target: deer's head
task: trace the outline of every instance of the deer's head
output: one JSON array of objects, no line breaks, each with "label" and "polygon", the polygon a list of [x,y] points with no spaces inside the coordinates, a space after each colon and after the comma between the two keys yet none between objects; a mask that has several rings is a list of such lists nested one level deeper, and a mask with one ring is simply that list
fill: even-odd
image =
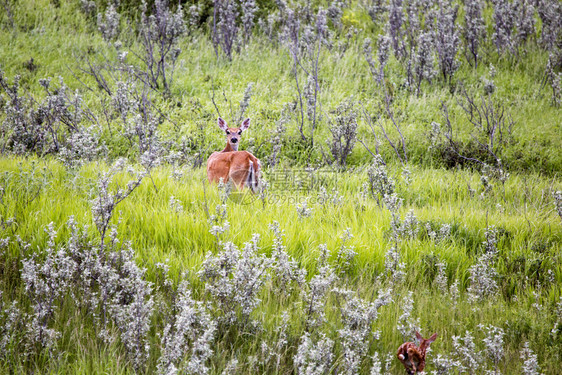
[{"label": "deer's head", "polygon": [[428,339],[424,339],[419,332],[415,332],[416,337],[419,341],[419,346],[418,346],[423,357],[425,359],[426,350],[430,347],[431,343],[434,342],[437,336],[437,333],[435,333]]},{"label": "deer's head", "polygon": [[225,132],[227,140],[227,149],[229,145],[233,151],[238,151],[238,145],[241,139],[241,135],[243,131],[247,130],[250,124],[250,119],[246,118],[238,128],[229,128],[225,120],[219,117],[218,120],[218,124],[219,128]]}]

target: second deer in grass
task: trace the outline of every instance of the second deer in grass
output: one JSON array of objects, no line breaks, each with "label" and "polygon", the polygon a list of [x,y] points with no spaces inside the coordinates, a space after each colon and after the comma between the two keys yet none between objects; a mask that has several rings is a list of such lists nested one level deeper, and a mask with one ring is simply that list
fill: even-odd
[{"label": "second deer in grass", "polygon": [[225,120],[219,117],[218,122],[218,127],[226,133],[226,147],[221,151],[212,153],[207,162],[207,175],[209,182],[218,182],[222,179],[224,183],[231,181],[240,189],[248,186],[253,192],[257,192],[259,184],[260,164],[259,160],[251,153],[247,151],[238,151],[238,147],[242,132],[248,129],[250,122],[249,118],[243,121],[239,128],[229,128]]},{"label": "second deer in grass", "polygon": [[397,354],[398,359],[400,360],[406,369],[408,375],[412,375],[418,372],[422,372],[425,367],[426,352],[430,345],[437,338],[437,333],[435,333],[428,339],[424,339],[419,332],[416,332],[416,337],[420,342],[419,347],[411,342],[406,342],[399,347]]}]

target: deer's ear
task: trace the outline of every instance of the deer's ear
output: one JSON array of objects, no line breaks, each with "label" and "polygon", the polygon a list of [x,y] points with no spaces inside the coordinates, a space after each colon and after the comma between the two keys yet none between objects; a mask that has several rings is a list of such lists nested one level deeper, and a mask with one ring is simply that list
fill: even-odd
[{"label": "deer's ear", "polygon": [[240,127],[241,130],[244,131],[248,129],[250,125],[250,119],[248,118],[246,118],[242,123]]},{"label": "deer's ear", "polygon": [[228,128],[226,121],[219,117],[217,122],[220,129],[224,131],[226,131]]},{"label": "deer's ear", "polygon": [[434,342],[437,337],[437,333],[435,333],[428,339],[428,343],[430,343]]},{"label": "deer's ear", "polygon": [[416,338],[421,341],[422,339],[423,341],[423,339],[422,335],[418,332],[416,330],[415,334]]}]

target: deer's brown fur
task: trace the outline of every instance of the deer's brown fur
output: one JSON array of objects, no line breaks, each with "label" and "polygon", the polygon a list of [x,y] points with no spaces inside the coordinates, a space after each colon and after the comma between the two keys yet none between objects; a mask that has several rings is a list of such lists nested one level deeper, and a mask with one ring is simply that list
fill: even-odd
[{"label": "deer's brown fur", "polygon": [[253,192],[257,191],[259,181],[260,163],[258,159],[248,151],[238,151],[238,146],[242,132],[249,128],[250,120],[246,119],[239,128],[231,128],[227,127],[226,123],[222,118],[218,118],[218,126],[226,133],[227,140],[225,148],[221,151],[212,153],[207,162],[207,175],[209,182],[213,182],[218,183],[221,179],[225,183],[231,181],[240,189],[248,186]]},{"label": "deer's brown fur", "polygon": [[408,374],[414,374],[418,372],[422,372],[424,370],[426,363],[426,352],[430,345],[437,338],[437,333],[434,333],[429,339],[425,339],[416,331],[416,337],[420,342],[419,347],[411,342],[406,342],[400,346],[397,352],[397,357],[404,366]]}]

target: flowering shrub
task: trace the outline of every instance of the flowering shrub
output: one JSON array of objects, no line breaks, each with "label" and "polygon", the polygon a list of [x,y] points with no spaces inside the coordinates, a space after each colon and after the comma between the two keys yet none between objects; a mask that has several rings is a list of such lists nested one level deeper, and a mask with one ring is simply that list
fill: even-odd
[{"label": "flowering shrub", "polygon": [[145,1],[143,0],[141,10],[142,10],[141,19],[139,26],[140,40],[144,48],[144,54],[140,56],[146,68],[145,73],[145,82],[148,82],[153,89],[162,89],[167,96],[170,92],[170,85],[173,79],[174,68],[181,51],[178,45],[179,39],[187,30],[182,7],[178,6],[177,11],[174,13],[169,9],[168,0],[155,0],[152,14],[148,14],[148,7]]},{"label": "flowering shrub", "polygon": [[97,18],[98,29],[101,33],[103,37],[106,41],[110,41],[115,38],[119,35],[119,29],[120,15],[115,9],[114,4],[109,4],[104,14],[98,13]]},{"label": "flowering shrub", "polygon": [[371,195],[377,199],[377,203],[380,205],[382,200],[385,196],[390,195],[394,193],[395,185],[395,181],[389,176],[385,164],[379,154],[373,158],[373,163],[367,171],[369,181],[367,186]]},{"label": "flowering shrub", "polygon": [[[218,53],[218,47],[219,45],[229,60],[231,60],[233,52],[237,49],[237,41],[239,29],[237,22],[239,12],[236,2],[233,0],[221,1],[214,0],[214,7],[213,34],[213,45],[214,43],[216,53]],[[245,13],[245,22],[243,27],[250,26],[249,20],[253,20],[253,13]]]},{"label": "flowering shrub", "polygon": [[466,26],[464,30],[464,36],[467,50],[472,56],[476,68],[480,57],[479,52],[482,39],[485,37],[485,30],[484,25],[485,25],[482,13],[483,4],[481,0],[469,0],[465,2],[465,22]]},{"label": "flowering shrub", "polygon": [[505,333],[503,329],[501,328],[490,325],[488,326],[480,325],[480,329],[486,331],[487,335],[483,341],[485,345],[485,353],[487,357],[492,363],[494,367],[494,372],[499,374],[498,367],[500,362],[503,358],[505,354],[503,346],[504,344],[504,337]]},{"label": "flowering shrub", "polygon": [[497,0],[493,1],[494,7],[494,19],[495,25],[494,32],[492,37],[496,46],[498,53],[500,54],[506,51],[513,51],[514,46],[513,44],[512,33],[514,22],[514,10],[511,2]]},{"label": "flowering shrub", "polygon": [[272,257],[273,262],[272,267],[272,277],[275,284],[282,291],[286,291],[293,287],[298,288],[305,283],[306,270],[299,267],[299,264],[286,253],[286,248],[283,244],[283,240],[284,232],[279,228],[279,223],[274,221],[268,228],[273,232],[275,237],[274,239]]},{"label": "flowering shrub", "polygon": [[309,333],[305,332],[301,339],[301,343],[299,344],[297,353],[294,358],[295,366],[298,374],[303,375],[319,375],[327,373],[331,367],[333,359],[333,354],[332,349],[334,344],[333,340],[321,335],[317,341],[313,341]]},{"label": "flowering shrub", "polygon": [[371,326],[377,318],[379,308],[390,303],[392,301],[389,290],[381,293],[375,302],[369,303],[357,297],[353,291],[345,290],[337,290],[337,293],[343,297],[344,301],[344,305],[340,308],[341,318],[344,327],[338,331],[339,341],[343,348],[342,371],[347,374],[355,374],[359,372],[361,363],[368,353],[369,347],[369,343],[374,339],[378,339],[378,333],[373,334]]},{"label": "flowering shrub", "polygon": [[398,318],[397,329],[401,334],[404,341],[412,341],[415,337],[415,332],[420,331],[420,324],[419,319],[414,319],[412,316],[413,306],[414,308],[413,292],[409,291],[407,296],[403,297],[402,306],[403,311],[402,315]]},{"label": "flowering shrub", "polygon": [[228,325],[240,324],[244,325],[250,323],[250,314],[261,304],[260,291],[269,276],[269,269],[272,263],[271,259],[259,254],[258,249],[259,235],[254,235],[251,242],[246,243],[242,250],[238,250],[234,244],[228,242],[223,245],[223,250],[216,255],[208,254],[205,259],[198,274],[200,278],[205,284],[205,290],[211,297],[214,309],[219,318],[219,322]]},{"label": "flowering shrub", "polygon": [[357,131],[357,127],[358,127],[353,102],[349,100],[339,104],[335,111],[335,117],[333,122],[329,128],[332,134],[332,139],[327,142],[331,152],[333,159],[340,168],[345,168],[347,159],[353,150],[356,141]]},{"label": "flowering shrub", "polygon": [[[215,338],[216,328],[216,323],[211,316],[202,302],[193,300],[189,283],[183,280],[178,287],[178,297],[173,308],[174,314],[170,317],[170,322],[164,327],[161,338],[162,353],[158,361],[158,373],[165,374],[186,372],[196,374],[207,374],[209,369],[206,363],[208,359],[213,353],[211,346]],[[190,354],[189,361],[185,359]]]},{"label": "flowering shrub", "polygon": [[455,357],[457,360],[459,369],[471,374],[477,373],[477,371],[480,367],[482,362],[482,353],[477,350],[473,337],[469,331],[466,331],[464,337],[460,336],[454,336],[452,337],[455,353]]},{"label": "flowering shrub", "polygon": [[442,0],[438,2],[439,7],[439,11],[436,18],[435,35],[435,46],[439,60],[440,69],[444,80],[450,82],[453,75],[459,66],[456,56],[459,48],[460,37],[460,33],[456,24],[456,20],[458,13],[458,6],[453,7],[451,0]]},{"label": "flowering shrub", "polygon": [[494,266],[498,251],[496,247],[498,231],[493,227],[486,228],[486,240],[483,244],[484,248],[483,253],[479,258],[476,264],[470,267],[470,285],[468,288],[469,298],[474,301],[478,301],[495,294],[498,288],[497,279],[498,274]]}]

